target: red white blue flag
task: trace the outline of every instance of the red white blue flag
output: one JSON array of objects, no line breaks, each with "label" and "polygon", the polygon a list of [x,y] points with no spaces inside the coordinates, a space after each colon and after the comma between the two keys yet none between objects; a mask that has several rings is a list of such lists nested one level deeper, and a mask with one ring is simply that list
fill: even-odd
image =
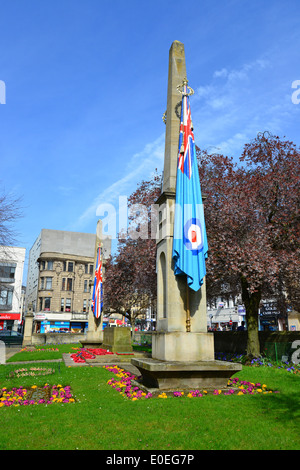
[{"label": "red white blue flag", "polygon": [[93,291],[92,304],[92,308],[94,315],[97,319],[101,317],[102,310],[103,306],[103,297],[102,274],[102,268],[101,249],[100,244],[97,251],[97,257],[95,271],[94,286]]},{"label": "red white blue flag", "polygon": [[205,259],[207,258],[208,248],[201,191],[194,139],[193,130],[189,100],[187,89],[187,85],[184,85],[182,101],[177,174],[176,187],[176,199],[174,225],[173,250],[172,256],[174,261],[174,275],[187,275],[187,283],[191,289],[197,292],[203,283],[203,279],[206,273]]}]

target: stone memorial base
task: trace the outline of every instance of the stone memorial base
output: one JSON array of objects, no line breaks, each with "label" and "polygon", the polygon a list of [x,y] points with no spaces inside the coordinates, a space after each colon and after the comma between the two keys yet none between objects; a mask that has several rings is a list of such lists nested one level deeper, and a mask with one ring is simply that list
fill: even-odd
[{"label": "stone memorial base", "polygon": [[102,348],[103,340],[92,340],[84,339],[86,340],[81,340],[80,343],[81,344],[83,348]]},{"label": "stone memorial base", "polygon": [[152,337],[152,358],[164,361],[181,361],[184,357],[184,362],[207,361],[214,361],[214,338],[213,334],[205,332],[197,332],[199,333],[188,332],[190,333],[177,331],[178,332],[153,332]]},{"label": "stone memorial base", "polygon": [[161,391],[167,391],[205,389],[226,388],[228,380],[231,376],[242,369],[242,365],[237,363],[233,363],[222,361],[197,361],[193,362],[179,361],[163,361],[151,358],[142,359],[132,358],[131,362],[140,372],[142,376],[140,383],[142,386],[152,392],[156,390]]},{"label": "stone memorial base", "polygon": [[88,331],[86,336],[85,339],[80,341],[81,344],[83,348],[102,348],[103,340],[103,330],[99,331]]}]

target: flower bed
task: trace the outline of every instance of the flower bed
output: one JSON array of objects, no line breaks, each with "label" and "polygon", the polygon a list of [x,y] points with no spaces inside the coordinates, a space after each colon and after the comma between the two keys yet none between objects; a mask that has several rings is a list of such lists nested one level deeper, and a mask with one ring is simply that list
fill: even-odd
[{"label": "flower bed", "polygon": [[[209,394],[216,395],[238,395],[268,393],[279,393],[276,391],[269,390],[266,384],[255,383],[239,380],[238,378],[234,378],[228,380],[228,388],[224,390],[218,389],[207,391],[209,390],[192,390],[187,393],[180,391],[176,391],[169,393],[163,392],[158,395],[158,398],[163,398],[174,397],[181,398],[185,397],[189,398],[204,397]],[[115,365],[113,366],[104,366],[104,368],[115,374],[117,378],[110,379],[107,383],[124,396],[132,400],[137,400],[143,398],[152,398],[153,394],[143,392],[139,387],[133,386],[132,381],[137,379],[137,377]]]},{"label": "flower bed", "polygon": [[111,378],[107,383],[119,392],[124,396],[128,398],[133,400],[137,400],[141,398],[152,398],[152,393],[146,393],[139,389],[139,387],[132,385],[132,380],[136,380],[136,376],[122,369],[116,365],[113,366],[103,366],[108,370],[116,375],[117,379]]},{"label": "flower bed", "polygon": [[45,384],[42,388],[34,385],[29,389],[22,387],[17,388],[15,387],[9,390],[5,387],[0,390],[0,407],[19,406],[42,404],[63,403],[73,403],[75,400],[72,395],[70,386],[63,387],[61,384],[50,386],[49,384]]},{"label": "flower bed", "polygon": [[35,346],[34,350],[32,347],[24,347],[19,352],[52,352],[54,351],[57,352],[60,350],[57,348],[36,348]]},{"label": "flower bed", "polygon": [[105,349],[98,348],[92,349],[94,348],[85,348],[81,349],[76,353],[71,354],[71,359],[76,363],[82,363],[86,362],[86,359],[95,359],[97,355],[98,356],[107,355],[112,355],[113,353]]},{"label": "flower bed", "polygon": [[15,370],[10,372],[9,375],[10,378],[16,378],[28,376],[39,376],[50,375],[55,373],[55,369],[51,368],[34,367],[28,368],[30,369],[24,368],[17,369]]},{"label": "flower bed", "polygon": [[298,364],[293,363],[286,361],[287,362],[277,361],[273,361],[268,358],[263,356],[259,358],[254,358],[249,362],[246,356],[242,354],[226,353],[215,353],[215,360],[221,360],[231,362],[238,362],[244,364],[247,360],[247,365],[254,367],[269,367],[269,368],[273,367],[279,369],[284,369],[288,372],[295,374],[300,374],[300,363]]}]

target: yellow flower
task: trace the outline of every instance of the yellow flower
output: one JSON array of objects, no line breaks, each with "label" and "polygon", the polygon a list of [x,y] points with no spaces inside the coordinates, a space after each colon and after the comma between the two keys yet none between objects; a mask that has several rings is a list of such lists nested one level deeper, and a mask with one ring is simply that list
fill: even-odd
[{"label": "yellow flower", "polygon": [[244,395],[243,392],[238,392],[237,396],[238,395]]},{"label": "yellow flower", "polygon": [[190,398],[192,398],[194,396],[190,393],[188,393],[187,397]]},{"label": "yellow flower", "polygon": [[159,395],[157,396],[160,398],[167,398],[167,396],[165,392],[164,392]]},{"label": "yellow flower", "polygon": [[133,397],[132,400],[133,401],[138,400],[137,397]]},{"label": "yellow flower", "polygon": [[37,388],[37,385],[32,385],[31,389],[32,388],[34,389]]}]

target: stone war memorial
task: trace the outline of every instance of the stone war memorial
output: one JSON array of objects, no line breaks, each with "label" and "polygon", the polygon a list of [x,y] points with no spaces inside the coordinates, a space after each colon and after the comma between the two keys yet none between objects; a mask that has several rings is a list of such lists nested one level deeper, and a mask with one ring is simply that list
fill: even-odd
[{"label": "stone war memorial", "polygon": [[174,40],[169,51],[169,62],[167,104],[167,110],[164,116],[166,126],[163,183],[161,194],[157,202],[158,206],[157,255],[157,327],[152,336],[152,358],[134,358],[130,361],[142,373],[139,385],[153,393],[162,391],[185,390],[193,388],[225,388],[230,377],[243,367],[239,364],[214,360],[214,335],[207,332],[206,309],[205,260],[207,249],[204,215],[199,178],[197,167],[189,98],[193,91],[188,85],[185,59],[184,44]]},{"label": "stone war memorial", "polygon": [[[129,327],[115,328],[105,328],[103,331],[103,316],[101,313],[102,292],[98,292],[95,296],[95,304],[90,303],[88,321],[88,331],[85,340],[81,341],[82,346],[88,348],[101,348],[106,349],[114,353],[117,352],[132,352],[131,337],[131,332]],[[103,262],[101,252],[103,242],[102,221],[98,220],[97,224],[96,235],[94,261],[94,265],[100,283],[97,284],[99,288],[102,283],[102,276]]]}]

